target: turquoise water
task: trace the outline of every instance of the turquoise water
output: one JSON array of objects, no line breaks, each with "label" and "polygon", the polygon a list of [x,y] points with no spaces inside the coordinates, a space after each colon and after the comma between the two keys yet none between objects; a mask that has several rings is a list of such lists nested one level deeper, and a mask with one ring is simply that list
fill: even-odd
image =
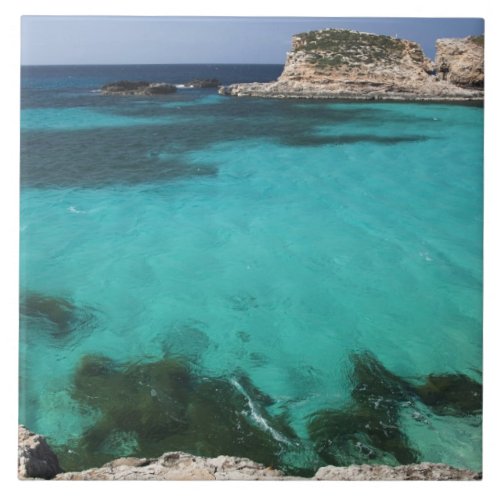
[{"label": "turquoise water", "polygon": [[[311,446],[306,422],[317,409],[340,407],[350,402],[349,357],[352,352],[370,351],[388,370],[408,380],[421,380],[429,374],[463,374],[482,381],[482,108],[453,105],[287,102],[227,98],[201,91],[164,102],[109,100],[89,94],[89,106],[31,107],[23,110],[23,186],[21,196],[21,292],[64,298],[91,317],[65,336],[51,335],[49,327],[21,319],[21,390],[20,421],[60,446],[94,425],[99,415],[85,409],[71,396],[75,371],[84,354],[101,354],[123,363],[162,359],[166,351],[190,358],[199,374],[230,379],[237,372],[245,372],[256,387],[274,399],[271,414],[286,413],[300,443],[287,460],[299,465],[311,460]],[[421,405],[415,418],[415,409],[401,411],[400,425],[420,459],[481,470],[481,416],[439,415]]]}]

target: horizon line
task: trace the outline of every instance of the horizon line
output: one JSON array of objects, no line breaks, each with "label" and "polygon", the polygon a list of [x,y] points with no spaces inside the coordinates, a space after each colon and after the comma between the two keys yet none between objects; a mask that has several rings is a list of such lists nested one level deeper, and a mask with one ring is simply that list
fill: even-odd
[{"label": "horizon line", "polygon": [[51,63],[47,64],[22,64],[19,66],[24,67],[42,66],[46,67],[50,66],[54,67],[59,66],[132,66],[141,65],[145,66],[164,65],[219,65],[217,66],[229,65],[284,65],[284,62],[280,63],[260,63],[256,62],[248,63],[236,63],[231,62],[219,63],[215,62],[205,63],[138,63],[132,62],[134,63],[61,63],[55,64]]}]

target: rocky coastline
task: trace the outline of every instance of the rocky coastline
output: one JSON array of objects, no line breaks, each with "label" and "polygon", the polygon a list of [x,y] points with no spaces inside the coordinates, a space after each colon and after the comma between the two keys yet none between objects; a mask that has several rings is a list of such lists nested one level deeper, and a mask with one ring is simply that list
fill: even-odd
[{"label": "rocky coastline", "polygon": [[436,44],[436,60],[430,61],[416,42],[391,37],[347,30],[326,29],[297,35],[292,38],[292,51],[288,53],[284,69],[277,81],[265,83],[237,83],[219,88],[219,94],[240,97],[337,99],[344,100],[436,101],[482,101],[484,97],[484,37],[469,37],[462,39],[439,39]]},{"label": "rocky coastline", "polygon": [[264,466],[246,458],[219,456],[215,458],[207,458],[195,456],[182,452],[168,452],[155,459],[128,457],[116,459],[100,467],[78,472],[63,472],[59,464],[58,458],[47,443],[44,437],[34,433],[20,424],[18,431],[19,435],[18,456],[18,477],[22,480],[44,479],[49,480],[224,480],[340,480],[348,481],[355,480],[478,480],[482,478],[481,473],[460,469],[443,464],[423,463],[392,467],[384,465],[353,465],[346,467],[326,466],[319,469],[312,478],[289,476],[278,470]]}]

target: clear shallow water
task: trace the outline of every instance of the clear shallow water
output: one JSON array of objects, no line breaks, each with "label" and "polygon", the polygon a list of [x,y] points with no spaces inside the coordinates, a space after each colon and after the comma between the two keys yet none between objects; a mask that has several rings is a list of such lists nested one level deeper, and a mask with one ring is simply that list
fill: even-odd
[{"label": "clear shallow water", "polygon": [[[62,447],[98,421],[100,412],[85,408],[74,397],[75,372],[85,354],[105,355],[117,362],[148,363],[171,353],[189,358],[194,371],[202,376],[234,380],[234,373],[245,373],[255,387],[275,400],[267,410],[270,415],[285,414],[298,437],[298,445],[284,453],[284,463],[299,467],[322,463],[313,450],[307,425],[316,410],[348,406],[352,401],[351,353],[369,351],[396,376],[422,382],[429,374],[463,374],[480,382],[482,366],[482,108],[435,104],[341,103],[236,99],[219,96],[212,90],[184,90],[160,99],[104,97],[91,92],[99,84],[129,73],[132,68],[90,68],[70,69],[25,70],[22,118],[21,293],[63,298],[79,310],[85,319],[58,335],[45,313],[29,321],[21,315],[21,422]],[[399,425],[421,461],[434,461],[481,469],[481,416],[440,415],[418,402],[408,409],[399,401]],[[220,77],[200,69],[160,79],[180,83],[195,77]],[[250,80],[263,81],[272,67],[244,68]],[[247,401],[247,417],[258,422],[260,416]],[[145,68],[134,79],[149,79]],[[124,454],[123,442],[111,453]]]}]

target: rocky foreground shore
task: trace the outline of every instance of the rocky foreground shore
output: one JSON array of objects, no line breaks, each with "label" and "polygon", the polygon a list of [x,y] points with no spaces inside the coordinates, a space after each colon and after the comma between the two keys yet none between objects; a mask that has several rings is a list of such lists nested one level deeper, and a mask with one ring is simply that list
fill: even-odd
[{"label": "rocky foreground shore", "polygon": [[416,42],[391,37],[347,30],[324,29],[295,35],[292,40],[292,51],[288,53],[283,72],[276,82],[264,83],[239,83],[218,88],[221,95],[268,97],[273,98],[315,98],[357,100],[430,101],[482,101],[484,96],[484,37],[469,37],[462,39],[442,39],[437,41],[436,61],[429,60]]},{"label": "rocky foreground shore", "polygon": [[154,459],[128,457],[115,460],[100,467],[78,472],[62,472],[57,457],[42,436],[33,433],[23,426],[19,426],[18,475],[19,479],[86,480],[476,480],[481,479],[481,474],[469,470],[459,469],[443,464],[424,463],[393,467],[382,465],[354,465],[347,467],[328,466],[320,468],[312,478],[286,476],[280,471],[269,468],[245,458],[222,456],[214,458],[203,458],[180,452],[170,452]]}]

